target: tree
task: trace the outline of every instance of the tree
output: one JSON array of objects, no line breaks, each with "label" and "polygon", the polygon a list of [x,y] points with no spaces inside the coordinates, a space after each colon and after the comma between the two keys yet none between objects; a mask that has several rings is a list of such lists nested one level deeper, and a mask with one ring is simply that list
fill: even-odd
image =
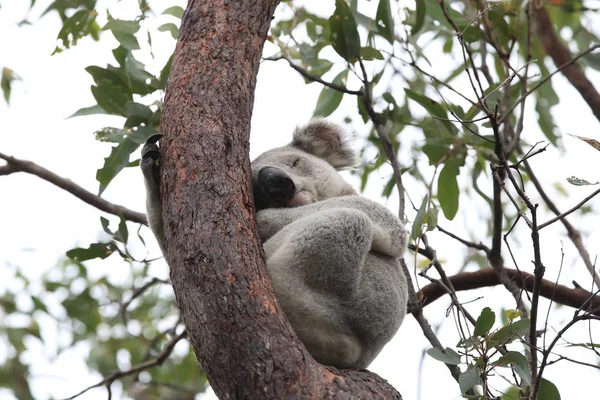
[{"label": "tree", "polygon": [[[61,276],[46,276],[41,295],[18,268],[13,279],[24,282],[32,306],[23,307],[9,288],[1,299],[6,315],[30,314],[27,308],[53,316],[47,304],[52,295],[61,299],[74,335],[67,348],[81,341],[94,343],[88,364],[106,377],[96,386],[107,386],[123,378],[130,396],[192,395],[204,389],[206,381],[188,351],[173,355],[175,346],[188,338],[216,393],[222,397],[353,396],[393,398],[400,395],[380,377],[367,371],[339,371],[316,364],[294,336],[278,307],[267,278],[255,229],[249,181],[248,138],[256,75],[265,37],[271,45],[263,62],[283,60],[308,82],[322,84],[314,115],[328,116],[350,100],[348,123],[358,116],[366,126],[362,166],[353,173],[364,191],[378,173],[387,178],[381,194],[397,202],[400,217],[408,219],[415,256],[406,258],[406,272],[418,286],[410,298],[410,310],[432,347],[428,355],[445,363],[458,384],[455,390],[471,398],[559,398],[560,383],[543,378],[549,366],[562,360],[597,367],[595,339],[586,326],[575,339],[565,339],[566,331],[599,318],[598,276],[582,235],[571,221],[576,214],[588,212],[587,203],[599,193],[598,189],[561,212],[556,204],[562,201],[560,191],[551,191],[535,171],[544,151],[565,146],[551,109],[560,105],[550,79],[561,73],[579,91],[595,116],[599,115],[599,95],[584,73],[595,66],[597,37],[586,21],[594,12],[581,3],[478,3],[421,1],[411,10],[385,0],[373,5],[337,0],[334,9],[324,15],[288,1],[266,35],[276,1],[254,4],[190,2],[186,11],[175,5],[162,13],[182,20],[181,31],[170,21],[157,29],[180,37],[174,57],[154,74],[141,62],[140,28],[154,18],[150,4],[141,0],[137,18],[115,19],[93,1],[53,2],[43,14],[54,12],[63,20],[56,54],[108,30],[120,44],[113,52],[116,63],[86,69],[95,81],[91,89],[97,104],[77,111],[74,117],[98,113],[121,116],[123,128],[105,128],[95,133],[99,140],[115,144],[98,173],[98,196],[32,162],[1,154],[0,176],[23,171],[49,181],[99,209],[119,217],[117,229],[103,216],[102,229],[111,239],[68,251]],[[159,289],[166,279],[146,277],[151,260],[133,255],[129,221],[144,224],[144,215],[107,201],[100,195],[121,172],[138,164],[130,157],[146,138],[160,130],[164,134],[162,186],[167,245],[166,256],[185,331],[169,298]],[[18,398],[30,398],[28,364],[21,360],[30,336],[41,338],[35,313],[25,326],[7,324],[4,336],[13,352],[0,376]],[[422,312],[424,306],[447,294],[458,330],[458,351],[439,340]],[[119,258],[132,267],[131,289],[108,278],[88,279],[89,260]],[[552,280],[543,279],[549,264],[562,270],[565,253],[589,272],[586,282],[570,288],[555,273]],[[501,285],[515,300],[466,304],[459,291]],[[561,222],[573,246],[557,253],[553,248],[559,240],[539,235]],[[462,230],[453,222],[465,217],[470,207],[481,213],[479,224]],[[456,255],[456,245],[443,245],[447,239],[466,247],[459,263],[438,260],[438,252]],[[123,338],[114,331],[134,320],[144,328],[140,334]],[[5,67],[2,85],[7,100],[18,73]],[[533,112],[548,144],[535,143],[539,134],[528,129]],[[550,308],[554,301],[576,309],[565,323],[558,308]],[[128,353],[131,365],[124,369],[117,360],[120,349]],[[108,297],[119,312],[103,312],[101,298]],[[569,355],[572,347],[587,348],[592,357]],[[562,44],[559,33],[572,32],[571,50]],[[599,150],[600,143],[582,134],[575,137]],[[569,184],[586,187],[592,183],[573,176]],[[157,95],[167,88],[164,106]],[[439,208],[447,221],[438,225]],[[445,62],[441,71],[431,59]],[[461,272],[460,264],[476,271]],[[86,281],[83,291],[75,282]],[[499,310],[504,321],[495,322]],[[571,347],[557,348],[565,340]],[[109,334],[98,334],[109,325]]]}]

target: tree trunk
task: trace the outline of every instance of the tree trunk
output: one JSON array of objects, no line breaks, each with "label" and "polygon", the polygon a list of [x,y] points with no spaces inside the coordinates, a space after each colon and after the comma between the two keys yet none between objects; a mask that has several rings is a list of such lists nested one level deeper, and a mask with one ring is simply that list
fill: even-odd
[{"label": "tree trunk", "polygon": [[221,398],[279,399],[288,398],[401,398],[396,390],[375,374],[365,371],[340,371],[317,364],[301,344],[283,316],[267,276],[261,242],[256,231],[248,152],[250,124],[256,80],[263,44],[278,0],[246,1],[216,0],[212,1],[190,0],[183,19],[168,86],[162,123],[163,134],[161,183],[166,254],[176,298],[194,350],[216,394]]}]

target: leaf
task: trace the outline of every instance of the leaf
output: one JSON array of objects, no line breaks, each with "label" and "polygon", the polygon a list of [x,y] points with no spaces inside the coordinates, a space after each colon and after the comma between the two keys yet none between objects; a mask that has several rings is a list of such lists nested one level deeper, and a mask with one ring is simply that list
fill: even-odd
[{"label": "leaf", "polygon": [[530,374],[529,363],[526,357],[520,353],[515,351],[509,351],[504,355],[500,357],[497,361],[492,364],[495,366],[506,366],[511,365],[515,371],[527,385],[531,384]]},{"label": "leaf", "polygon": [[436,205],[431,202],[428,209],[427,214],[427,231],[432,231],[437,227],[438,219],[439,209]]},{"label": "leaf", "polygon": [[117,128],[111,127],[106,127],[94,132],[95,139],[101,142],[122,143],[125,138],[129,133],[128,131]]},{"label": "leaf", "polygon": [[376,22],[378,33],[383,37],[390,43],[393,44],[395,39],[394,30],[394,22],[392,14],[389,0],[380,0],[378,6],[376,14]]},{"label": "leaf", "polygon": [[99,105],[97,104],[89,107],[85,107],[80,109],[68,117],[66,118],[68,119],[76,117],[83,116],[98,114],[107,114],[107,112]]},{"label": "leaf", "polygon": [[62,42],[62,47],[57,46],[52,54],[56,54],[77,44],[78,40],[88,35],[93,37],[97,37],[97,33],[99,29],[95,21],[98,12],[87,10],[80,10],[64,20],[63,25],[59,32],[57,39]]},{"label": "leaf", "polygon": [[180,19],[183,17],[184,11],[182,7],[178,6],[173,6],[168,8],[162,12],[162,15],[171,15],[176,17]]},{"label": "leaf", "polygon": [[438,178],[438,184],[437,197],[445,217],[449,220],[453,219],[458,211],[459,199],[460,194],[457,179],[459,173],[459,169],[452,160],[447,160]]},{"label": "leaf", "polygon": [[121,170],[129,165],[129,160],[130,156],[148,137],[157,132],[154,128],[146,126],[144,127],[140,127],[132,133],[128,134],[117,146],[113,147],[109,156],[105,159],[104,166],[97,171],[96,178],[100,184],[99,191],[99,195],[101,195],[111,181]]},{"label": "leaf", "polygon": [[[411,35],[414,36],[420,31],[423,26],[425,18],[426,12],[426,1],[416,1],[416,17],[415,22],[411,30]],[[451,39],[449,42],[451,47],[453,42]]]},{"label": "leaf", "polygon": [[422,227],[425,222],[428,202],[428,194],[423,199],[421,205],[413,222],[411,233],[411,237],[414,241],[421,235]]},{"label": "leaf", "polygon": [[114,36],[125,49],[132,50],[136,50],[140,49],[139,43],[134,35],[138,32],[140,25],[138,21],[132,21],[112,19],[109,13],[109,20],[101,30],[110,30]]},{"label": "leaf", "polygon": [[473,336],[485,336],[493,326],[495,321],[495,314],[489,307],[485,307],[482,311],[476,322]]},{"label": "leaf", "polygon": [[173,39],[177,39],[179,35],[179,28],[173,23],[167,23],[162,25],[157,29],[162,32],[166,31],[170,32]]},{"label": "leaf", "polygon": [[109,15],[109,20],[102,28],[103,31],[108,30],[120,32],[128,34],[133,34],[137,33],[140,28],[140,25],[138,21],[133,21],[113,19]]},{"label": "leaf", "polygon": [[499,346],[504,345],[511,342],[515,339],[524,335],[528,332],[530,325],[530,319],[522,319],[512,323],[500,329],[490,336],[488,340],[488,345],[491,347],[495,347]]},{"label": "leaf", "polygon": [[375,59],[379,60],[383,60],[384,58],[380,51],[372,47],[369,46],[361,48],[360,53],[362,59],[369,61],[371,61]]},{"label": "leaf", "polygon": [[3,67],[2,70],[2,75],[0,79],[0,88],[2,89],[5,100],[8,105],[12,87],[12,83],[16,80],[20,80],[13,71],[9,68]]},{"label": "leaf", "polygon": [[423,95],[417,93],[409,89],[405,89],[406,96],[419,104],[428,111],[432,115],[443,119],[447,119],[447,113],[445,109],[437,102]]},{"label": "leaf", "polygon": [[75,261],[80,262],[96,258],[104,259],[111,255],[116,249],[116,244],[112,243],[95,243],[91,244],[88,248],[77,248],[67,251],[66,256]]},{"label": "leaf", "polygon": [[481,377],[474,368],[469,368],[464,372],[460,374],[458,380],[460,389],[462,394],[465,394],[476,385],[480,385],[483,383]]},{"label": "leaf", "polygon": [[560,394],[556,386],[551,382],[541,377],[538,394],[538,399],[549,400],[560,400],[561,398]]},{"label": "leaf", "polygon": [[124,116],[126,116],[125,106],[127,102],[132,100],[130,95],[123,93],[122,87],[116,86],[109,81],[106,80],[101,82],[98,86],[92,86],[91,91],[99,106],[109,114]]},{"label": "leaf", "polygon": [[596,140],[583,137],[571,134],[568,134],[568,135],[583,141],[591,146],[595,149],[599,151],[600,151],[600,142],[596,141]]},{"label": "leaf", "polygon": [[126,111],[127,119],[125,123],[125,127],[134,127],[139,125],[144,124],[150,125],[150,120],[153,115],[153,111],[146,105],[134,102],[128,102],[125,106]]},{"label": "leaf", "polygon": [[593,183],[592,183],[586,180],[573,176],[566,178],[569,183],[576,186],[582,186],[593,185],[597,185],[598,183],[599,182]]},{"label": "leaf", "polygon": [[336,0],[336,8],[333,15],[329,19],[331,34],[331,40],[334,50],[343,58],[352,64],[357,61],[360,56],[360,37],[357,28],[356,23],[351,10],[347,3],[343,0]]},{"label": "leaf", "polygon": [[447,364],[456,365],[460,364],[460,356],[457,352],[447,346],[445,350],[437,348],[432,348],[427,350],[427,353],[433,358],[439,361],[443,362]]},{"label": "leaf", "polygon": [[[326,117],[332,114],[339,106],[342,100],[344,93],[334,89],[324,86],[319,96],[313,115],[315,117],[319,116],[322,117]],[[333,83],[344,86],[347,78],[348,71],[344,70],[334,78]]]},{"label": "leaf", "polygon": [[504,311],[504,313],[507,319],[511,322],[522,315],[521,311],[516,310],[512,309],[508,309]]}]

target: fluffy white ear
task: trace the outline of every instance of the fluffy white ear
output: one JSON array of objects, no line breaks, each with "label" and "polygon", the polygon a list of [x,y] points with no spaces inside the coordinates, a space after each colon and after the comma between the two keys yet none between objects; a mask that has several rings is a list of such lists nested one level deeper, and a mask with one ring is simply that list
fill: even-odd
[{"label": "fluffy white ear", "polygon": [[297,128],[293,135],[292,146],[323,159],[339,170],[354,166],[358,163],[358,156],[357,152],[352,145],[352,137],[344,131],[342,127],[336,124],[320,118],[311,120],[307,125]]}]

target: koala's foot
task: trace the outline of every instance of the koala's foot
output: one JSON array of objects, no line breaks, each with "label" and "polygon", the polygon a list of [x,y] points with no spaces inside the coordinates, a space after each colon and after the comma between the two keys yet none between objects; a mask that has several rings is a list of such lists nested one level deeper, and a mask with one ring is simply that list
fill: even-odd
[{"label": "koala's foot", "polygon": [[162,136],[161,134],[154,134],[148,138],[142,149],[140,166],[145,177],[148,183],[154,184],[157,188],[159,185],[159,173],[160,167],[159,163],[160,157],[160,150],[158,144],[158,142]]}]

